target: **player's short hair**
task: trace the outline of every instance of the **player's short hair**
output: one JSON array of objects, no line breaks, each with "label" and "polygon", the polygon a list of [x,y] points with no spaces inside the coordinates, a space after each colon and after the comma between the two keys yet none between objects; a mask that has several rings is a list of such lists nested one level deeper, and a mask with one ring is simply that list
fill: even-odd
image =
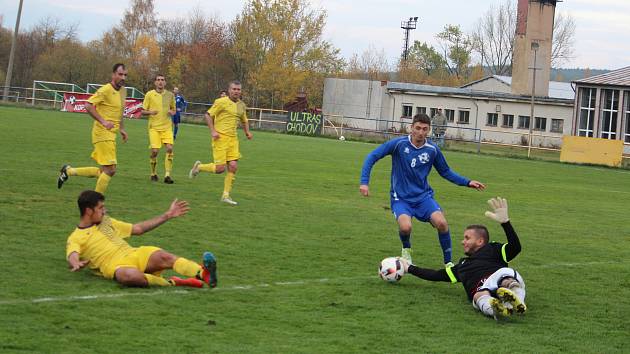
[{"label": "player's short hair", "polygon": [[112,72],[114,73],[119,69],[117,68],[122,67],[123,70],[126,70],[126,68],[124,64],[122,63],[117,63],[113,65],[113,67]]},{"label": "player's short hair", "polygon": [[154,80],[154,81],[157,80],[158,77],[163,77],[165,80],[165,76],[162,74],[159,73],[155,75]]},{"label": "player's short hair", "polygon": [[228,88],[233,85],[240,86],[242,85],[240,81],[238,80],[232,80],[234,81],[230,81],[228,85]]},{"label": "player's short hair", "polygon": [[418,122],[426,124],[431,125],[431,120],[429,116],[427,114],[423,113],[419,113],[414,116],[412,121],[412,125]]},{"label": "player's short hair", "polygon": [[83,216],[88,208],[93,209],[97,206],[99,202],[105,200],[105,196],[98,192],[91,190],[87,190],[82,192],[79,196],[77,201],[81,216]]},{"label": "player's short hair", "polygon": [[482,238],[483,240],[486,245],[489,241],[489,232],[485,225],[480,225],[474,224],[466,227],[466,230],[474,230],[478,236]]}]

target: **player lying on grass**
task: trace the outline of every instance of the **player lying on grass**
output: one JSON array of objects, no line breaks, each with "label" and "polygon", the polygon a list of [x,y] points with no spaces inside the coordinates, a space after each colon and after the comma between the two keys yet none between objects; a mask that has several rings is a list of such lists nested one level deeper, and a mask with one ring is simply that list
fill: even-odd
[{"label": "player lying on grass", "polygon": [[490,242],[488,229],[482,225],[470,225],[465,229],[462,244],[466,257],[460,259],[456,265],[445,269],[435,270],[421,268],[407,262],[404,258],[399,258],[406,272],[426,280],[439,281],[462,282],[465,290],[475,309],[480,311],[484,314],[496,318],[509,316],[514,312],[522,314],[527,310],[524,301],[526,293],[524,280],[516,270],[508,267],[508,263],[518,255],[521,249],[520,241],[509,220],[507,200],[497,197],[488,201],[492,211],[486,211],[486,216],[500,223],[504,230],[507,238],[507,243]]},{"label": "player lying on grass", "polygon": [[[74,272],[88,266],[107,279],[113,279],[125,286],[144,287],[151,285],[168,286],[181,286],[202,287],[204,282],[213,288],[217,285],[216,262],[214,255],[210,252],[203,253],[203,265],[172,254],[153,246],[131,247],[124,239],[134,235],[140,235],[154,229],[169,220],[186,214],[189,210],[188,202],[175,199],[165,213],[148,220],[134,224],[118,221],[106,215],[105,198],[101,193],[89,190],[79,194],[78,203],[81,216],[79,224],[67,241],[66,255],[70,270]],[[161,271],[172,268],[175,272],[190,278],[172,277],[168,280],[161,276]]]}]

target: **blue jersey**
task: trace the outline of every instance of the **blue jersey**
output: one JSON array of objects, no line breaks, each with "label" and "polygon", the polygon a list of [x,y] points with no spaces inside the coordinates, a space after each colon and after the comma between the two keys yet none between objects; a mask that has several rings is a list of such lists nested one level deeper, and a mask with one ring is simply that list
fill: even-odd
[{"label": "blue jersey", "polygon": [[411,143],[411,135],[391,140],[383,144],[370,153],[365,159],[362,170],[360,184],[368,185],[372,168],[375,163],[387,155],[391,155],[392,161],[390,196],[392,200],[402,200],[409,203],[417,203],[429,198],[433,198],[433,191],[428,182],[428,177],[433,165],[442,177],[455,184],[462,186],[468,186],[470,180],[456,173],[450,169],[440,149],[433,143],[427,140],[423,146],[417,147]]},{"label": "blue jersey", "polygon": [[185,111],[186,107],[187,107],[187,103],[182,95],[178,94],[177,94],[175,98],[176,104],[176,114],[179,115],[179,113]]}]

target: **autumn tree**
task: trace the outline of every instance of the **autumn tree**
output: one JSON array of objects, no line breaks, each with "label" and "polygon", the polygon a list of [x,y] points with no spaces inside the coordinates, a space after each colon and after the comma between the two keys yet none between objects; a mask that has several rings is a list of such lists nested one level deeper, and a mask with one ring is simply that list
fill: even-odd
[{"label": "autumn tree", "polygon": [[456,78],[460,82],[466,79],[469,74],[469,68],[471,61],[472,43],[470,39],[461,29],[459,25],[446,25],[442,31],[436,35],[438,42],[442,52],[442,57],[450,74]]},{"label": "autumn tree", "polygon": [[339,71],[343,65],[338,50],[321,38],[326,18],[326,11],[310,9],[306,0],[251,0],[230,26],[233,43],[231,53],[237,78],[243,81],[245,90],[249,90],[253,98],[253,104],[260,106],[282,106],[282,103],[289,101],[300,91],[306,91],[312,101],[321,102],[321,97],[313,97],[313,92],[321,92],[322,78],[332,70]]},{"label": "autumn tree", "polygon": [[359,55],[355,53],[349,60],[346,66],[344,76],[349,78],[371,80],[385,80],[389,79],[389,73],[391,70],[384,49],[378,50],[373,46],[370,46]]}]

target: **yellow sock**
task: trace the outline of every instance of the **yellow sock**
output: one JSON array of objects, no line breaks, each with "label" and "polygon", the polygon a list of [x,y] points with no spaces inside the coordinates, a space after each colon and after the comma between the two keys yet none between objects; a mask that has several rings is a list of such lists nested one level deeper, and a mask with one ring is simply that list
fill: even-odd
[{"label": "yellow sock", "polygon": [[165,176],[170,176],[170,174],[172,170],[174,153],[172,152],[170,153],[166,153],[165,160]]},{"label": "yellow sock", "polygon": [[152,177],[153,175],[157,175],[156,171],[157,163],[157,158],[150,158],[151,173]]},{"label": "yellow sock", "polygon": [[207,164],[200,164],[199,167],[198,165],[199,171],[214,173],[216,172],[216,165],[213,163],[209,163]]},{"label": "yellow sock", "polygon": [[107,189],[109,183],[111,179],[111,176],[110,176],[105,173],[101,173],[98,178],[96,184],[95,191],[104,194]]},{"label": "yellow sock", "polygon": [[172,285],[169,281],[165,279],[160,276],[156,276],[151,274],[147,274],[145,273],[144,275],[150,285],[165,286],[172,286]]},{"label": "yellow sock", "polygon": [[173,266],[173,270],[178,273],[185,276],[190,277],[194,277],[201,271],[202,267],[197,263],[184,258],[180,257],[175,262]]},{"label": "yellow sock", "polygon": [[98,177],[99,173],[100,173],[100,169],[97,167],[91,167],[73,168],[69,167],[66,171],[68,175],[73,176]]},{"label": "yellow sock", "polygon": [[229,195],[231,191],[234,179],[235,179],[235,173],[231,172],[227,172],[227,173],[224,179],[224,190],[223,195]]}]

